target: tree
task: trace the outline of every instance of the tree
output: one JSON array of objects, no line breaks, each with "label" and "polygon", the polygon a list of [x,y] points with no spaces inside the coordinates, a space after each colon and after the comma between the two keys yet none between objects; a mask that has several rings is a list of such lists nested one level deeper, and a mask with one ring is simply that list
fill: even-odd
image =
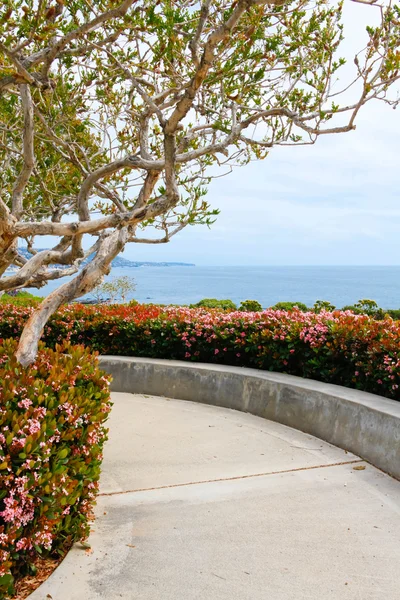
[{"label": "tree", "polygon": [[[187,225],[211,224],[216,216],[204,197],[212,177],[228,173],[234,166],[265,158],[273,146],[313,144],[320,135],[351,132],[360,109],[373,98],[397,107],[398,100],[388,95],[399,76],[400,9],[392,5],[371,7],[380,17],[380,25],[368,28],[368,44],[354,59],[354,84],[341,92],[336,81],[346,60],[340,56],[342,3],[332,5],[323,0],[91,0],[49,0],[3,0],[0,17],[0,158],[2,169],[0,212],[0,291],[44,285],[49,280],[75,275],[46,298],[30,318],[21,337],[17,357],[24,366],[34,361],[39,337],[49,316],[62,304],[91,291],[109,270],[112,259],[129,243],[166,243]],[[50,249],[36,251],[42,236],[50,236],[56,241]],[[18,240],[25,240],[33,256],[27,259],[18,251]],[[11,264],[19,268],[15,274],[5,273]]]},{"label": "tree", "polygon": [[103,282],[94,288],[92,294],[97,301],[100,302],[108,301],[113,304],[118,298],[124,303],[129,293],[135,291],[136,287],[133,278],[126,276],[119,277],[115,277],[108,281]]}]

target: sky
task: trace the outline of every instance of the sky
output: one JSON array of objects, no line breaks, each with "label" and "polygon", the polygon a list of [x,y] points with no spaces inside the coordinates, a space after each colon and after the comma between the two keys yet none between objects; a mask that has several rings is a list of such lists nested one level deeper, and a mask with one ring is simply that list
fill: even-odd
[{"label": "sky", "polygon": [[[210,229],[205,226],[187,227],[166,245],[129,244],[122,255],[136,261],[165,261],[190,262],[200,266],[257,265],[400,265],[400,192],[399,187],[400,107],[395,111],[383,102],[375,101],[363,107],[358,116],[356,130],[349,133],[321,136],[313,146],[283,147],[273,148],[266,160],[235,169],[232,174],[212,181],[207,198],[212,207],[220,209],[220,215]],[[365,25],[377,24],[378,8],[345,0],[344,21],[345,40],[340,54],[349,60],[343,71],[343,85],[354,72],[353,56],[366,45]],[[49,246],[54,240],[43,238],[43,247]],[[345,97],[346,103],[355,97]]]},{"label": "sky", "polygon": [[[124,253],[124,257],[141,260],[194,262],[198,265],[400,265],[399,151],[400,147],[400,107],[395,111],[380,101],[366,106],[359,115],[356,131],[340,135],[322,136],[315,145],[273,149],[266,160],[238,168],[230,175],[213,181],[209,189],[208,200],[212,206],[222,211],[212,228],[200,226],[187,228],[166,244],[154,246],[134,244],[128,247]],[[346,1],[344,19],[346,40],[343,49],[344,55],[352,57],[356,50],[363,47],[365,39],[365,24],[373,22],[378,9]]]}]

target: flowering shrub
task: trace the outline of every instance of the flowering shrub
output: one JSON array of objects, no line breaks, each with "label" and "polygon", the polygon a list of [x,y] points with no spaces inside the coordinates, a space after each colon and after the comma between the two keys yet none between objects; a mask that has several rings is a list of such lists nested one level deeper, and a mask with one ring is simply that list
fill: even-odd
[{"label": "flowering shrub", "polygon": [[[293,307],[290,311],[269,309],[258,312],[226,312],[214,309],[138,305],[93,306],[73,305],[66,306],[53,316],[45,328],[44,341],[51,347],[66,340],[74,344],[83,344],[103,354],[109,354],[185,360],[251,367],[291,374],[364,390],[400,401],[400,323],[388,317],[378,321],[372,316],[343,311],[304,312]],[[33,309],[5,305],[0,308],[0,337],[19,337],[23,324]]]},{"label": "flowering shrub", "polygon": [[[98,368],[97,360],[85,347],[57,346],[54,351],[41,346],[35,363],[27,368],[20,367],[13,355],[16,349],[16,341],[9,340],[0,343],[0,599],[12,593],[14,577],[32,570],[30,563],[36,554],[59,553],[74,541],[85,538],[88,533],[88,520],[98,486],[103,444],[106,438],[104,423],[110,410],[108,379]],[[25,316],[25,309],[19,309]]]}]

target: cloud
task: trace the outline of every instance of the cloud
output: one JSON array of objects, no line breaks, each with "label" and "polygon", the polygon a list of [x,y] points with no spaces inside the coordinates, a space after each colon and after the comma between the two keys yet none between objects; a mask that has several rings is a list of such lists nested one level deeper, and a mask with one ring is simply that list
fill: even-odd
[{"label": "cloud", "polygon": [[[159,260],[176,260],[185,259],[203,264],[399,264],[400,252],[400,211],[398,173],[398,151],[400,135],[399,113],[394,113],[382,104],[376,103],[368,109],[368,118],[364,117],[355,132],[320,139],[314,147],[273,149],[267,160],[236,169],[230,176],[212,182],[207,200],[222,212],[210,230],[200,227],[188,229],[174,239],[170,245],[153,249],[136,247],[128,250],[128,255]],[[386,125],[387,113],[393,118],[388,120]]]}]

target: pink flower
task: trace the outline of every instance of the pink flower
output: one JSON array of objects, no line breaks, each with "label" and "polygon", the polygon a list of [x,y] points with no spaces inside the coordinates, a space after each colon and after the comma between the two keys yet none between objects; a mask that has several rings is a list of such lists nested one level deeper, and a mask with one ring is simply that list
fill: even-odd
[{"label": "pink flower", "polygon": [[23,408],[27,409],[32,405],[32,401],[30,399],[26,398],[18,402],[18,406],[19,408]]},{"label": "pink flower", "polygon": [[35,419],[30,419],[29,423],[29,427],[28,429],[29,435],[32,435],[40,431],[41,430],[41,426],[39,421]]},{"label": "pink flower", "polygon": [[216,350],[215,348],[214,353],[216,356],[219,352],[219,350],[217,349]]},{"label": "pink flower", "polygon": [[26,442],[26,438],[24,437],[18,438],[20,439],[14,438],[14,439],[11,446],[13,450],[16,450],[19,446],[19,448],[23,448]]},{"label": "pink flower", "polygon": [[43,545],[47,550],[50,550],[52,545],[52,537],[51,533],[47,532],[37,532],[35,535],[34,539],[35,543],[39,545]]},{"label": "pink flower", "polygon": [[16,550],[18,551],[22,549],[28,549],[32,547],[32,545],[30,541],[25,537],[21,537],[17,542],[16,546]]}]

